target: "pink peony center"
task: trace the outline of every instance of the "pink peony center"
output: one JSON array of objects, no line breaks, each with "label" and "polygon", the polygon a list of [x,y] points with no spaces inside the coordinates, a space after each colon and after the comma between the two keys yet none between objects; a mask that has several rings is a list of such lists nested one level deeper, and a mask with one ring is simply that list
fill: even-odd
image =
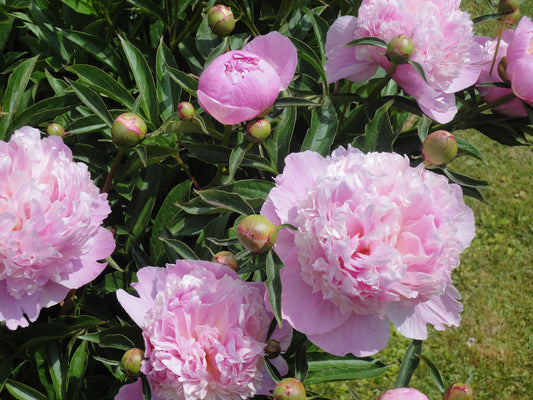
[{"label": "pink peony center", "polygon": [[224,71],[229,80],[232,85],[236,85],[240,84],[245,77],[252,72],[258,71],[262,72],[259,66],[260,60],[257,58],[252,57],[237,53],[234,53],[229,60],[224,63]]}]

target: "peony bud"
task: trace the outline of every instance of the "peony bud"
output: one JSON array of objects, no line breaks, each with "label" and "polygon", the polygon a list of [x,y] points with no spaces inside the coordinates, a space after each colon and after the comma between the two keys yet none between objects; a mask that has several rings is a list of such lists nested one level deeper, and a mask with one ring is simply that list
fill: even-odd
[{"label": "peony bud", "polygon": [[237,236],[241,244],[249,251],[256,254],[268,251],[272,248],[276,241],[277,237],[277,228],[269,219],[261,215],[256,214],[245,217],[239,224],[237,228]]},{"label": "peony bud", "polygon": [[509,14],[514,12],[515,10],[519,9],[520,4],[520,0],[500,0],[498,7],[498,13],[501,14]]},{"label": "peony bud", "polygon": [[235,271],[238,269],[238,261],[234,254],[228,251],[221,251],[215,254],[214,254],[211,260],[213,262],[225,265],[231,268]]},{"label": "peony bud", "polygon": [[127,376],[132,377],[137,377],[141,375],[140,369],[141,367],[141,363],[144,358],[144,351],[140,349],[136,348],[131,348],[125,352],[121,360],[120,366]]},{"label": "peony bud", "polygon": [[304,385],[301,382],[294,378],[286,378],[279,382],[274,389],[273,394],[273,400],[306,400],[306,393]]},{"label": "peony bud", "polygon": [[514,26],[519,19],[521,14],[519,9],[517,9],[512,12],[508,14],[507,14],[503,17],[498,18],[499,20],[503,20],[506,26],[510,27]]},{"label": "peony bud", "polygon": [[256,143],[260,143],[267,139],[270,135],[271,131],[271,125],[269,121],[265,119],[260,119],[256,120],[253,120],[247,123],[246,128],[247,126],[247,131],[246,136],[249,140]]},{"label": "peony bud", "polygon": [[272,359],[278,357],[281,353],[281,346],[279,342],[271,339],[266,341],[265,352],[265,357],[268,359]]},{"label": "peony bud", "polygon": [[474,399],[474,391],[467,385],[463,383],[453,383],[447,390],[444,396],[444,400],[470,400]]},{"label": "peony bud", "polygon": [[58,123],[52,123],[48,125],[47,130],[47,134],[50,135],[55,136],[59,136],[63,138],[65,137],[66,133],[63,127],[63,126]]},{"label": "peony bud", "polygon": [[450,133],[444,130],[440,130],[434,132],[427,136],[422,145],[422,151],[424,159],[426,163],[436,165],[438,166],[445,165],[454,160],[457,155],[458,148],[456,138]]},{"label": "peony bud", "polygon": [[213,33],[219,35],[224,36],[228,35],[233,31],[235,27],[235,23],[234,16],[230,8],[223,5],[216,5],[209,10],[207,14],[208,19],[208,23]]},{"label": "peony bud", "polygon": [[388,60],[395,64],[404,64],[408,63],[410,58],[414,51],[414,44],[410,37],[404,34],[400,34],[392,38],[388,44],[387,49],[386,56]]},{"label": "peony bud", "polygon": [[499,76],[502,80],[504,82],[510,84],[506,71],[507,71],[507,65],[508,65],[506,57],[502,57],[498,65],[497,70]]},{"label": "peony bud", "polygon": [[146,138],[147,128],[145,123],[141,117],[134,113],[125,113],[118,116],[113,123],[111,130],[113,140],[117,145],[125,147],[133,147]]},{"label": "peony bud", "polygon": [[195,110],[192,104],[188,102],[180,102],[177,107],[177,110],[180,120],[185,121],[189,121],[193,119],[195,115]]}]

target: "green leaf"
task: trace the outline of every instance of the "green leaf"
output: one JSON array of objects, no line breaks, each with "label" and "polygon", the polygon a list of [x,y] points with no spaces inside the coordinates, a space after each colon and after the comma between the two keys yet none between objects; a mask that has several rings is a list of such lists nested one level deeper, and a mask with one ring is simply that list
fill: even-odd
[{"label": "green leaf", "polygon": [[49,400],[49,398],[37,390],[22,383],[14,380],[9,379],[6,383],[5,387],[13,397],[14,397],[18,400]]},{"label": "green leaf", "polygon": [[380,376],[390,367],[384,364],[377,359],[363,358],[358,358],[350,354],[342,357],[320,352],[308,352],[307,359],[309,369],[305,382],[306,385],[343,380],[363,379],[374,378]]},{"label": "green leaf", "polygon": [[277,146],[277,160],[276,162],[278,171],[283,171],[286,156],[290,153],[290,148],[292,137],[293,135],[297,117],[297,110],[291,107],[285,109],[279,117],[280,121],[274,130],[272,137]]},{"label": "green leaf", "polygon": [[156,55],[156,69],[157,91],[157,96],[159,104],[159,108],[162,118],[166,119],[175,113],[175,104],[180,99],[181,93],[181,89],[170,77],[168,71],[168,66],[175,68],[177,68],[177,64],[172,54],[165,44],[163,40],[161,40]]},{"label": "green leaf", "polygon": [[408,387],[411,378],[419,363],[422,352],[422,345],[423,341],[414,339],[411,343],[407,349],[405,354],[396,379],[395,388]]},{"label": "green leaf", "polygon": [[99,95],[91,89],[78,81],[68,81],[76,94],[81,101],[90,109],[109,127],[111,127],[113,123],[113,119],[107,108],[105,104]]},{"label": "green leaf", "polygon": [[131,348],[135,347],[135,343],[131,340],[125,335],[120,333],[107,333],[101,337],[99,342],[99,346],[105,348],[111,348],[121,350],[127,350]]},{"label": "green leaf", "polygon": [[247,152],[251,147],[251,143],[245,142],[237,146],[232,149],[229,160],[229,165],[228,174],[224,182],[226,184],[232,181],[238,168],[242,162]]},{"label": "green leaf", "polygon": [[142,396],[143,400],[150,400],[152,399],[151,392],[151,388],[149,383],[145,375],[141,375],[140,379],[142,380]]},{"label": "green leaf", "polygon": [[431,378],[439,389],[441,393],[444,393],[445,391],[444,383],[440,373],[438,369],[434,363],[427,357],[423,355],[419,355],[419,357],[423,360],[424,360],[430,371]]},{"label": "green leaf", "polygon": [[192,96],[197,97],[198,81],[192,77],[185,73],[177,69],[167,65],[167,70],[170,77],[173,80],[184,90]]},{"label": "green leaf", "polygon": [[420,141],[423,143],[424,141],[428,135],[429,129],[433,121],[428,117],[425,114],[419,121],[419,122],[417,126],[417,130]]},{"label": "green leaf", "polygon": [[354,145],[364,152],[383,151],[388,152],[392,152],[393,145],[398,135],[393,129],[388,112],[390,107],[394,102],[391,100],[377,110],[375,116],[365,127],[365,135],[357,137],[354,141]]},{"label": "green leaf", "polygon": [[33,354],[35,360],[37,373],[41,384],[47,392],[48,398],[53,399],[55,398],[54,388],[51,381],[50,376],[48,372],[47,363],[46,346],[42,346],[35,350]]},{"label": "green leaf", "polygon": [[269,296],[269,302],[272,308],[272,311],[278,323],[278,327],[282,327],[281,301],[282,287],[280,272],[284,266],[278,255],[272,250],[266,254],[266,273],[267,277],[265,283]]},{"label": "green leaf", "polygon": [[70,7],[78,13],[86,15],[98,15],[97,11],[96,11],[92,5],[92,1],[90,0],[61,0],[62,2]]},{"label": "green leaf", "polygon": [[409,63],[410,65],[414,67],[421,76],[425,82],[425,83],[429,84],[426,77],[425,73],[422,67],[419,63],[410,60]]},{"label": "green leaf", "polygon": [[500,17],[502,15],[498,14],[486,14],[488,15],[483,15],[472,19],[473,23],[473,24],[477,24],[488,21],[496,19]]},{"label": "green leaf", "polygon": [[[199,258],[193,250],[185,243],[179,240],[160,237],[160,239],[165,247],[172,251],[176,253],[184,259],[193,260],[198,260]],[[169,257],[170,259],[175,258],[173,257]]]},{"label": "green leaf", "polygon": [[315,151],[325,156],[330,153],[330,148],[335,138],[338,124],[338,119],[336,111],[329,97],[325,97],[322,107],[312,110],[311,120],[311,124],[307,132],[300,151],[310,150]]},{"label": "green leaf", "polygon": [[87,341],[81,341],[81,342],[74,353],[70,362],[68,373],[68,381],[67,398],[70,400],[77,400],[80,394],[88,363],[89,358],[88,343]]},{"label": "green leaf", "polygon": [[228,36],[224,37],[221,43],[213,49],[212,50],[209,54],[206,59],[205,66],[209,65],[214,59],[223,54],[226,52],[229,46],[230,41]]},{"label": "green leaf", "polygon": [[157,19],[163,20],[168,25],[168,21],[164,12],[164,8],[150,0],[126,0],[130,3],[151,15]]},{"label": "green leaf", "polygon": [[295,354],[295,378],[301,382],[305,382],[309,369],[307,358],[307,353],[305,344],[302,344],[297,347]]},{"label": "green leaf", "polygon": [[485,189],[491,187],[487,181],[473,178],[459,173],[449,169],[450,168],[444,168],[443,171],[448,178],[452,181],[464,187],[468,187]]},{"label": "green leaf", "polygon": [[322,104],[311,101],[304,98],[292,97],[280,97],[274,103],[273,107],[283,108],[288,107],[318,107],[322,106]]},{"label": "green leaf", "polygon": [[386,49],[387,47],[387,43],[383,40],[379,38],[375,37],[364,37],[352,41],[346,44],[345,46],[353,46],[366,45],[370,45],[380,47]]},{"label": "green leaf", "polygon": [[229,211],[238,213],[242,215],[247,215],[254,214],[254,210],[242,196],[237,193],[233,193],[219,190],[208,189],[208,190],[195,191],[203,201],[213,206],[229,210]]},{"label": "green leaf", "polygon": [[38,55],[26,60],[16,67],[12,74],[10,76],[4,94],[2,106],[2,112],[4,113],[0,119],[0,139],[5,139],[10,123],[18,111],[19,107],[35,65],[39,56]]},{"label": "green leaf", "polygon": [[132,73],[137,86],[141,92],[141,107],[149,121],[154,124],[158,124],[159,118],[159,113],[156,88],[153,77],[148,64],[146,60],[140,51],[123,37],[119,35],[119,38],[124,52],[128,61]]},{"label": "green leaf", "polygon": [[80,82],[93,89],[97,92],[106,96],[116,101],[124,106],[130,111],[133,107],[135,100],[125,87],[114,79],[108,74],[102,70],[91,65],[76,64],[69,67],[65,67],[68,71],[73,72],[80,78]]},{"label": "green leaf", "polygon": [[477,159],[488,165],[488,163],[483,155],[480,150],[478,150],[475,146],[463,139],[456,137],[455,137],[457,142],[458,148],[458,154],[461,155],[468,155]]},{"label": "green leaf", "polygon": [[65,398],[66,380],[67,376],[66,375],[67,369],[60,350],[58,341],[51,341],[47,343],[47,350],[48,370],[50,374],[56,397],[57,400],[61,400]]},{"label": "green leaf", "polygon": [[317,55],[313,49],[306,43],[292,36],[291,35],[290,39],[297,49],[299,57],[309,63],[314,70],[318,73],[321,78],[323,82],[327,82],[327,80],[323,64],[321,60]]}]

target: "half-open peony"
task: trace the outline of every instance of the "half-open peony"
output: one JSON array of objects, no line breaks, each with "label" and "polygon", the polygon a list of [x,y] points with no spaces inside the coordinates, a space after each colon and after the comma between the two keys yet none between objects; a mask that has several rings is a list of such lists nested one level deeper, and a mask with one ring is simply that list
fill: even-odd
[{"label": "half-open peony", "polygon": [[407,94],[415,98],[423,112],[437,121],[443,123],[449,122],[457,112],[454,93],[475,84],[480,72],[479,59],[481,55],[479,47],[473,40],[473,26],[468,13],[459,10],[460,0],[364,0],[359,8],[358,17],[342,16],[331,26],[328,32],[325,48],[328,59],[325,66],[328,80],[333,81],[348,79],[356,82],[369,80],[375,74],[379,66],[388,71],[392,65],[385,55],[385,50],[374,46],[345,46],[348,42],[365,37],[376,37],[388,42],[398,35],[406,35],[411,38],[415,48],[409,59],[420,64],[424,71],[428,83],[426,83],[418,71],[410,64],[398,65],[392,77]]},{"label": "half-open peony", "polygon": [[398,388],[385,391],[381,396],[376,399],[378,400],[429,400],[427,396],[415,389],[409,388]]},{"label": "half-open peony", "polygon": [[230,125],[254,119],[272,107],[280,91],[284,90],[288,87],[295,72],[297,61],[297,50],[289,39],[275,31],[268,34],[257,37],[244,46],[243,50],[235,50],[225,53],[213,60],[200,76],[198,90],[198,101],[201,107],[221,123]]},{"label": "half-open peony", "polygon": [[[244,282],[232,269],[224,265],[205,261],[178,260],[175,264],[168,264],[166,268],[146,267],[137,272],[138,283],[132,284],[140,297],[131,296],[121,289],[117,293],[118,300],[134,321],[142,328],[145,345],[145,358],[141,368],[151,386],[153,399],[172,400],[245,400],[257,393],[267,394],[275,385],[265,368],[264,362],[267,334],[273,316],[265,309],[264,297],[265,288],[263,283]],[[115,400],[142,400],[142,386],[140,380],[122,387]],[[276,330],[272,337],[282,345],[282,350],[286,350],[292,337],[292,330],[286,323],[282,330]],[[270,360],[282,374],[288,373],[288,366],[281,356]]]},{"label": "half-open peony", "polygon": [[448,183],[446,178],[420,166],[410,167],[408,158],[394,153],[363,153],[356,149],[340,147],[328,158],[310,151],[288,155],[284,172],[275,179],[276,185],[269,194],[260,213],[276,224],[292,224],[297,230],[281,229],[274,248],[286,266],[280,271],[283,289],[281,302],[283,317],[297,330],[305,333],[311,341],[329,353],[340,355],[351,353],[357,356],[372,355],[388,343],[390,320],[404,336],[415,339],[427,339],[427,323],[442,331],[445,325],[459,325],[462,306],[457,300],[461,297],[451,282],[451,271],[459,265],[459,255],[473,239],[475,229],[473,212],[464,204],[460,186]]},{"label": "half-open peony", "polygon": [[8,142],[0,141],[0,321],[5,321],[9,329],[28,326],[28,321],[35,321],[43,307],[49,307],[62,301],[70,290],[81,287],[96,278],[107,264],[97,261],[107,257],[114,251],[115,245],[112,233],[100,225],[110,212],[106,194],[100,194],[98,189],[91,180],[86,164],[73,162],[71,151],[59,136],[51,136],[41,139],[39,130],[29,127],[23,127],[16,131]]}]

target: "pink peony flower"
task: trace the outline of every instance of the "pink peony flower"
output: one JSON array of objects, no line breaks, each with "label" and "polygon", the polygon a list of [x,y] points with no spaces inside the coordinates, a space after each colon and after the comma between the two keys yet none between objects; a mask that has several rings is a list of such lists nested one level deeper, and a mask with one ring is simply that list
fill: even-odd
[{"label": "pink peony flower", "polygon": [[[224,265],[203,261],[180,260],[166,268],[146,267],[137,272],[138,283],[132,283],[140,297],[134,297],[121,290],[117,292],[118,300],[131,317],[142,329],[145,342],[145,360],[140,368],[149,381],[154,399],[173,400],[211,399],[216,400],[245,400],[257,393],[266,393],[275,386],[264,366],[265,346],[272,315],[266,311],[263,299],[265,291],[264,283],[243,282],[232,269]],[[119,400],[142,399],[140,379],[134,383],[123,387],[114,399]],[[292,330],[286,323],[283,329],[275,331],[272,338],[279,341],[285,351],[291,341]],[[281,356],[270,360],[282,374],[288,373],[288,368]]]},{"label": "pink peony flower", "polygon": [[472,23],[468,13],[459,10],[460,0],[364,0],[358,11],[358,17],[346,16],[338,18],[328,31],[325,48],[328,59],[325,66],[328,80],[335,81],[345,78],[357,82],[367,80],[374,76],[379,66],[388,71],[392,63],[385,57],[385,50],[374,46],[344,46],[354,39],[371,36],[379,38],[388,43],[394,36],[403,34],[409,36],[414,44],[414,51],[409,59],[421,64],[429,84],[426,83],[415,68],[409,64],[398,65],[392,77],[407,94],[415,98],[423,112],[440,123],[445,123],[452,120],[457,111],[454,93],[473,85],[479,76],[480,66],[476,65],[481,55],[479,47],[473,40]]},{"label": "pink peony flower", "polygon": [[100,225],[110,212],[106,194],[101,194],[91,179],[86,165],[73,162],[71,151],[58,136],[50,136],[41,140],[39,130],[29,127],[23,127],[15,132],[8,143],[0,141],[0,321],[5,321],[9,329],[28,326],[28,322],[24,315],[31,321],[35,321],[43,307],[49,307],[62,301],[70,290],[81,287],[96,278],[107,264],[98,261],[109,256],[115,248],[112,233]]},{"label": "pink peony flower", "polygon": [[427,323],[442,331],[445,325],[459,325],[462,306],[457,300],[461,297],[451,283],[451,271],[459,265],[459,255],[473,239],[475,230],[473,212],[463,202],[461,188],[420,165],[416,168],[410,167],[408,158],[392,153],[363,153],[356,149],[340,147],[327,158],[310,151],[288,155],[283,173],[276,178],[276,185],[269,194],[260,213],[276,224],[292,224],[298,230],[280,229],[275,249],[286,266],[281,271],[283,317],[296,329],[306,334],[311,341],[329,353],[343,355],[350,352],[357,356],[372,355],[387,345],[390,320],[403,336],[415,339],[427,339]]},{"label": "pink peony flower", "polygon": [[397,389],[392,389],[385,392],[376,400],[429,400],[427,396],[415,389],[409,388],[395,388]]},{"label": "pink peony flower", "polygon": [[271,32],[266,35],[256,37],[239,51],[230,51],[214,59],[200,76],[198,90],[198,102],[203,109],[223,124],[234,124],[253,119],[266,111],[272,106],[280,91],[287,88],[294,74],[297,63],[297,50],[287,37],[281,35],[277,32]]}]

